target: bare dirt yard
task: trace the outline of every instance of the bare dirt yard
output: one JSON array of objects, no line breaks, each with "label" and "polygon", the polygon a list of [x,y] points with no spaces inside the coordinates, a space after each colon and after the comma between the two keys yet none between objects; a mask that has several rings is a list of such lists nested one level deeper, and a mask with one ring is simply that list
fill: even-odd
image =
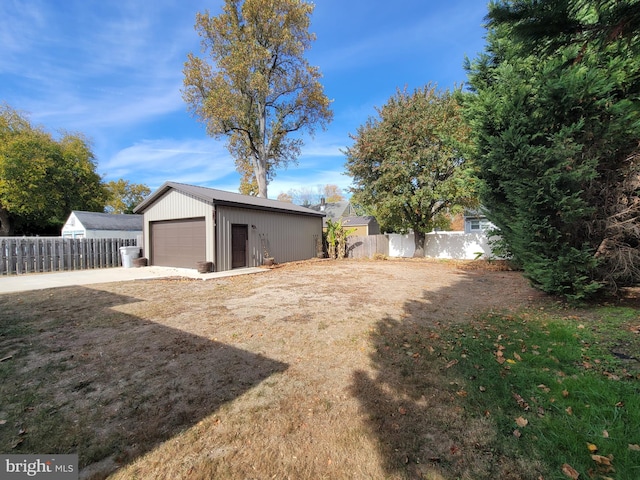
[{"label": "bare dirt yard", "polygon": [[503,271],[490,264],[403,260],[379,261],[313,261],[279,266],[265,273],[205,281],[177,279],[136,281],[0,295],[0,319],[4,330],[0,340],[0,367],[0,451],[7,453],[79,453],[82,478],[157,479],[274,479],[526,478],[526,468],[513,460],[496,457],[487,446],[494,434],[486,419],[470,420],[456,404],[456,383],[438,374],[447,368],[447,354],[437,342],[438,333],[486,310],[504,311],[547,304],[552,301],[530,288],[519,272]]}]

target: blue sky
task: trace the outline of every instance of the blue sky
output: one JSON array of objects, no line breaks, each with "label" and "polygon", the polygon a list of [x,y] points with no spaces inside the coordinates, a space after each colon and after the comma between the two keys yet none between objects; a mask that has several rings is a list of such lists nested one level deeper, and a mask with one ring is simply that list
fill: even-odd
[{"label": "blue sky", "polygon": [[[169,180],[236,192],[240,181],[224,142],[207,136],[203,125],[189,114],[181,95],[184,63],[189,52],[200,54],[199,38],[193,28],[196,13],[207,9],[214,15],[221,11],[222,0],[11,0],[1,0],[0,5],[0,101],[28,114],[31,121],[51,131],[64,130],[83,133],[91,139],[99,170],[105,181],[122,178],[154,188]],[[326,95],[333,100],[334,119],[326,131],[318,128],[314,137],[307,136],[298,164],[279,171],[268,189],[270,198],[293,189],[314,189],[332,183],[346,191],[352,180],[344,174],[345,156],[340,152],[352,144],[349,136],[395,93],[397,88],[415,89],[431,82],[444,89],[465,82],[464,56],[475,57],[484,47],[485,0],[397,0],[392,2],[369,0],[317,0],[310,30],[318,36],[306,58],[321,70]]]}]

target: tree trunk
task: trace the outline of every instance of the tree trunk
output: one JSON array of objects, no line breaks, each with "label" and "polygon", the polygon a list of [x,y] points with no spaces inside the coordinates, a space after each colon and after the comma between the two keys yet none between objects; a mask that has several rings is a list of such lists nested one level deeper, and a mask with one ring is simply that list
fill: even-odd
[{"label": "tree trunk", "polygon": [[258,186],[258,197],[267,198],[267,180],[266,161],[263,162],[261,159],[256,159],[254,166],[254,171],[256,179]]},{"label": "tree trunk", "polygon": [[0,236],[10,236],[13,232],[12,226],[10,220],[8,212],[0,206]]},{"label": "tree trunk", "polygon": [[258,129],[259,127],[259,136],[257,148],[257,156],[255,166],[255,175],[258,186],[258,197],[267,198],[267,178],[268,154],[270,147],[266,140],[267,128],[267,114],[265,104],[260,102],[258,105],[258,111],[260,112]]},{"label": "tree trunk", "polygon": [[423,232],[414,231],[414,238],[415,248],[413,256],[415,258],[423,258],[425,255],[425,242],[426,234]]}]

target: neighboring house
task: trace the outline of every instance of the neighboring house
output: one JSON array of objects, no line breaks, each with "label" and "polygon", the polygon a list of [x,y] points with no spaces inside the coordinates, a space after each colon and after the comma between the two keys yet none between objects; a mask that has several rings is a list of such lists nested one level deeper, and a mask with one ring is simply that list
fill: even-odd
[{"label": "neighboring house", "polygon": [[342,226],[347,230],[353,230],[350,236],[361,236],[376,235],[380,234],[380,227],[374,216],[349,216],[342,218]]},{"label": "neighboring house", "polygon": [[326,230],[327,219],[336,222],[340,221],[345,229],[351,229],[355,228],[357,230],[351,235],[358,236],[375,235],[380,233],[380,227],[374,216],[357,216],[354,207],[347,201],[334,202],[326,203],[323,198],[320,204],[308,207],[319,212],[324,212],[326,216],[323,221],[323,230]]},{"label": "neighboring house", "polygon": [[310,206],[311,209],[325,214],[326,215],[323,220],[323,229],[326,229],[327,219],[336,222],[347,216],[352,216],[356,215],[355,211],[349,201],[329,202],[325,202],[324,197],[320,204]]},{"label": "neighboring house", "polygon": [[141,215],[123,214],[114,214],[95,212],[77,211],[73,211],[70,215],[62,228],[61,234],[63,238],[105,238],[136,239],[143,234],[143,218]]},{"label": "neighboring house", "polygon": [[309,259],[316,256],[317,239],[321,238],[323,213],[289,203],[174,182],[166,182],[133,210],[144,215],[144,254],[152,265],[196,268],[197,263],[202,261],[213,262],[213,271],[224,271],[236,268],[259,266],[267,256],[274,257],[277,263]]},{"label": "neighboring house", "polygon": [[472,210],[464,212],[464,233],[480,233],[485,232],[491,229],[496,229],[495,225],[490,222],[487,218],[485,214],[480,210]]}]

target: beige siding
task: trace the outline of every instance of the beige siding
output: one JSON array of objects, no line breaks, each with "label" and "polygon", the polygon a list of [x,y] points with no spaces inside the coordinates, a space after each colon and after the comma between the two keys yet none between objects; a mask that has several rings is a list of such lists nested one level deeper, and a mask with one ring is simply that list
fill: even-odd
[{"label": "beige siding", "polygon": [[248,267],[258,266],[262,264],[263,252],[261,244],[261,237],[265,238],[269,253],[279,263],[309,259],[316,256],[316,246],[315,239],[322,234],[322,218],[318,217],[218,206],[217,211],[217,236],[219,240],[216,254],[218,261],[216,271],[231,270],[231,228],[233,224],[247,225],[249,234],[248,244]]},{"label": "beige siding", "polygon": [[149,223],[154,221],[171,220],[203,217],[205,218],[207,234],[206,247],[206,261],[214,261],[215,242],[214,235],[209,233],[214,232],[213,206],[193,197],[174,190],[171,190],[166,194],[155,202],[144,212],[144,255],[148,257],[150,251],[150,246]]},{"label": "beige siding", "polygon": [[365,236],[369,235],[369,230],[367,226],[349,226],[344,229],[348,231],[350,236],[358,237],[359,236]]}]

